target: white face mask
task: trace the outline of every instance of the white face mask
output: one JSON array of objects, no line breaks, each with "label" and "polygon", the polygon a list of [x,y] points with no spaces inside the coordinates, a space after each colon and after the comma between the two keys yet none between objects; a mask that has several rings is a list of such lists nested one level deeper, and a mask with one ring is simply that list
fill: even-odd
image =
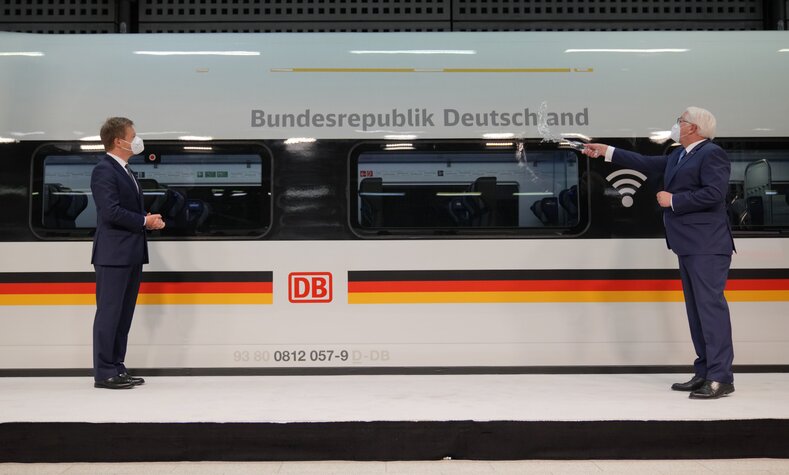
[{"label": "white face mask", "polygon": [[680,125],[676,123],[671,127],[670,138],[675,142],[679,142],[681,137],[681,134]]},{"label": "white face mask", "polygon": [[135,155],[142,153],[144,149],[144,144],[143,140],[139,136],[135,136],[131,142],[124,140],[123,141],[127,143],[130,143],[131,147],[131,152]]}]

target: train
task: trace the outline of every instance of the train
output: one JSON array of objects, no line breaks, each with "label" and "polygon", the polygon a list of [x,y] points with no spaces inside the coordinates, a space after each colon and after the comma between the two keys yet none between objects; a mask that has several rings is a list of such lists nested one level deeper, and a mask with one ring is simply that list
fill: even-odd
[{"label": "train", "polygon": [[44,35],[0,32],[0,374],[85,373],[91,366],[91,330],[95,307],[95,282],[90,257],[96,214],[89,187],[90,172],[104,152],[97,134],[107,116],[132,118],[146,149],[129,161],[142,186],[147,209],[168,218],[167,228],[149,233],[150,264],[146,265],[130,336],[127,366],[142,374],[396,372],[564,372],[684,370],[694,359],[675,256],[667,249],[656,195],[663,179],[583,156],[578,143],[601,142],[647,154],[667,154],[675,144],[668,137],[671,126],[688,105],[708,108],[718,119],[717,143],[727,151],[732,165],[728,204],[736,248],[726,292],[732,316],[736,369],[789,371],[789,106],[783,99],[789,70],[789,36],[784,32],[574,32]]}]

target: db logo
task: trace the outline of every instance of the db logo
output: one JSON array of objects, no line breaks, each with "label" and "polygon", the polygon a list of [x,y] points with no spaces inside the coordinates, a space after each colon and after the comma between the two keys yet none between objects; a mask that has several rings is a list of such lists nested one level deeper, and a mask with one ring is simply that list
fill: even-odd
[{"label": "db logo", "polygon": [[372,170],[360,170],[360,177],[373,177],[374,174]]},{"label": "db logo", "polygon": [[293,303],[327,303],[332,301],[332,275],[328,272],[295,272],[288,275],[289,302]]}]

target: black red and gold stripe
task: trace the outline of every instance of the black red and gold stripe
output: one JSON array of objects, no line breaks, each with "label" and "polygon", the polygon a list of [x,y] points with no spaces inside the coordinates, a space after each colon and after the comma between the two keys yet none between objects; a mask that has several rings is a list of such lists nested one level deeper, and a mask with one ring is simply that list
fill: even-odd
[{"label": "black red and gold stripe", "polygon": [[[645,270],[430,270],[408,271],[348,271],[348,304],[441,303],[488,303],[611,302],[683,302],[682,286],[678,270],[661,269]],[[731,269],[725,295],[729,301],[789,301],[789,269]]]},{"label": "black red and gold stripe", "polygon": [[[271,304],[273,300],[272,293],[273,287],[271,270],[258,272],[144,272],[137,303],[141,305],[188,305],[221,304]],[[0,305],[95,305],[95,274],[91,272],[61,272],[57,273],[0,273]]]}]

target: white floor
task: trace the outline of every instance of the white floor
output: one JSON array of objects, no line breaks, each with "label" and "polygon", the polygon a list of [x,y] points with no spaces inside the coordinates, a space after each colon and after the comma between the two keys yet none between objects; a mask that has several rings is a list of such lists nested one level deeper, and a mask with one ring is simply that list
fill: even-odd
[{"label": "white floor", "polygon": [[185,475],[222,474],[235,475],[258,474],[386,474],[418,474],[433,475],[480,474],[631,474],[647,475],[656,474],[668,474],[789,475],[789,460],[765,459],[738,459],[734,460],[659,460],[634,461],[626,460],[554,461],[537,460],[531,461],[468,461],[400,462],[253,462],[245,463],[223,462],[134,463],[108,464],[66,463],[62,464],[0,464],[0,475],[64,474],[68,475],[91,474],[157,475],[162,474]]},{"label": "white floor", "polygon": [[0,422],[283,422],[505,420],[525,421],[666,420],[789,419],[789,373],[774,374],[736,374],[736,393],[715,401],[689,400],[686,393],[669,390],[671,382],[687,379],[687,375],[666,374],[586,375],[386,375],[382,376],[148,377],[145,385],[129,390],[94,389],[90,378],[0,378]]}]

